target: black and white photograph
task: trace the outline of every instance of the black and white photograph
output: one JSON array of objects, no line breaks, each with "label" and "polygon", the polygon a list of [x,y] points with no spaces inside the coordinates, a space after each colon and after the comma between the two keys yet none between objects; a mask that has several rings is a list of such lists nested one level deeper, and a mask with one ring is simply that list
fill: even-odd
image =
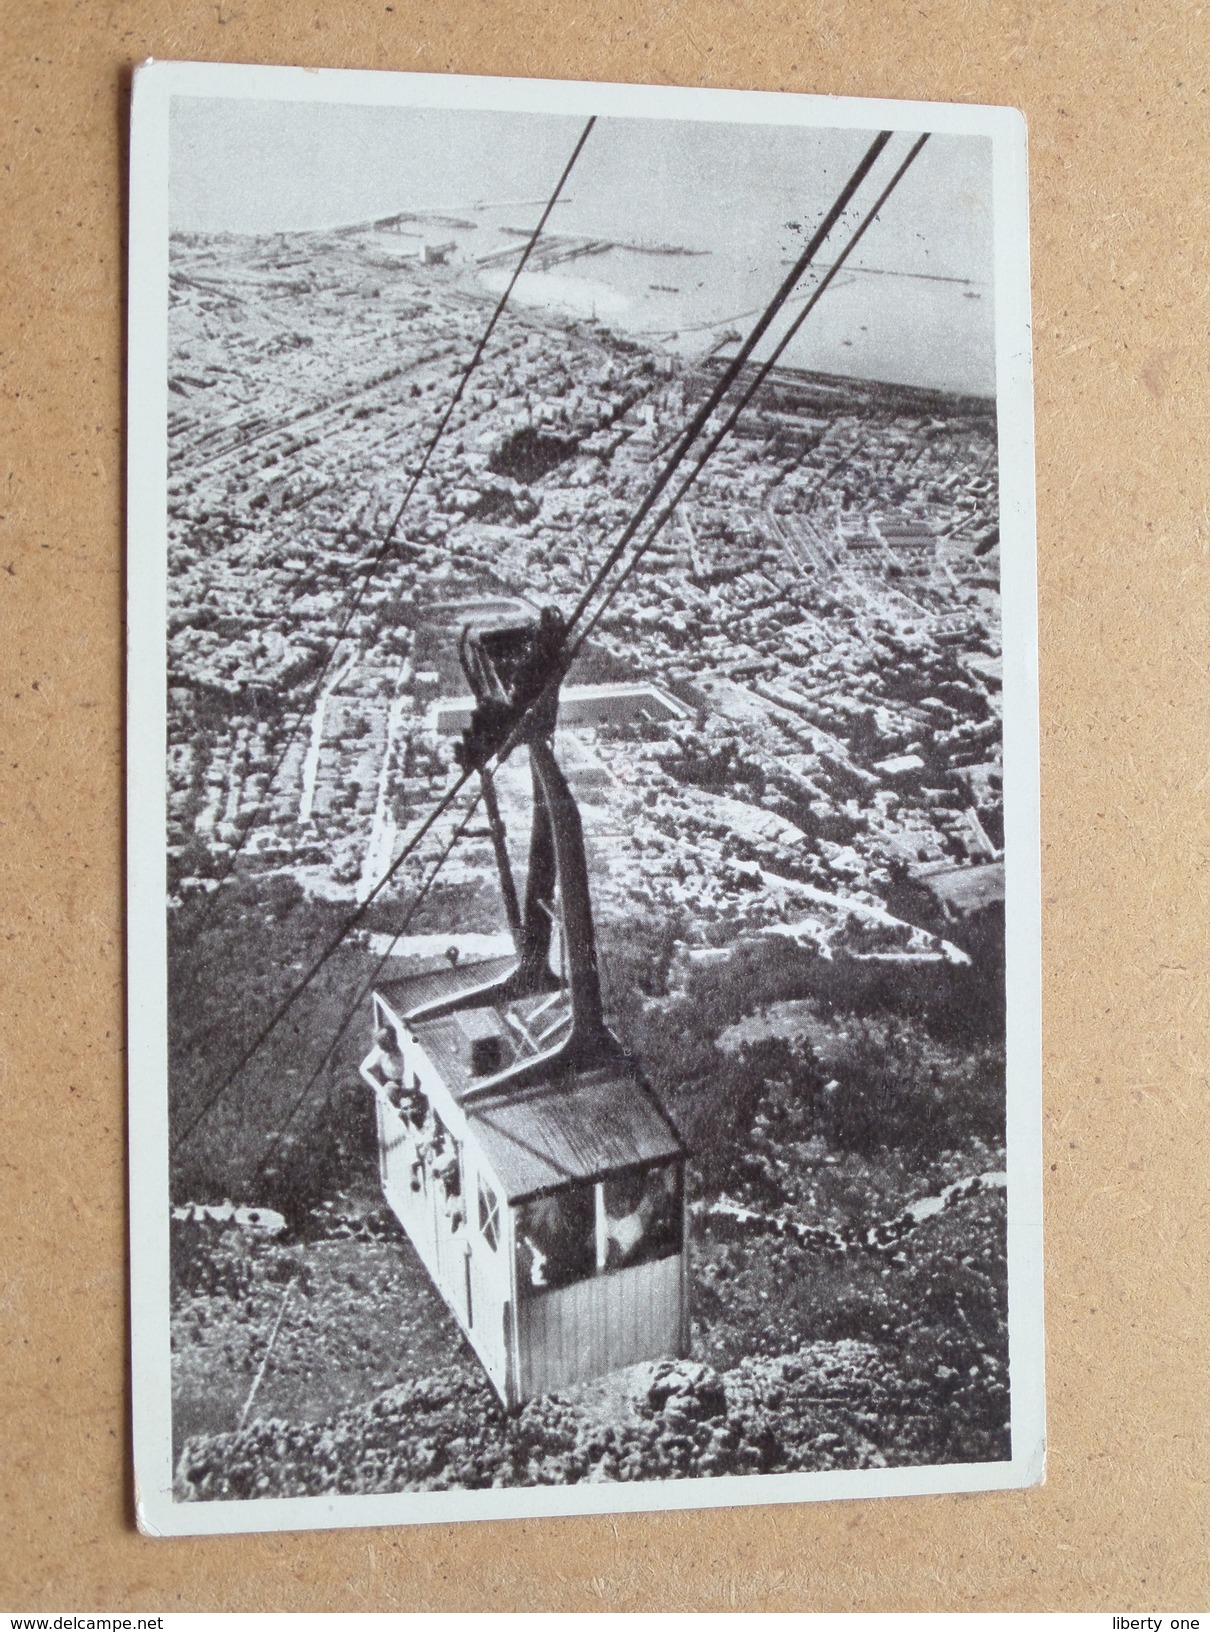
[{"label": "black and white photograph", "polygon": [[131,153],[128,832],[133,1379],[139,1523],[151,1534],[425,1522],[1019,1487],[1043,1478],[1037,749],[1029,291],[1024,122],[1007,109],[646,87],[163,63],[137,73]]}]

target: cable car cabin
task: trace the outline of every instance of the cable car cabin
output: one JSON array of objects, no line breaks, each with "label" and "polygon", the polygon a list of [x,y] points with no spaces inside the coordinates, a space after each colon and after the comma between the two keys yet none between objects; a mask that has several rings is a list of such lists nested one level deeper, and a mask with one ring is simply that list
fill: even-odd
[{"label": "cable car cabin", "polygon": [[[462,763],[479,773],[517,957],[448,968],[380,986],[374,996],[374,1040],[360,1070],[376,1101],[383,1192],[508,1408],[633,1363],[688,1353],[684,1148],[637,1067],[604,1023],[579,810],[551,750],[564,642],[558,615],[546,611],[537,625],[513,623],[463,631],[462,661],[478,703],[459,748]],[[512,877],[487,760],[522,743],[528,749],[534,792],[527,884],[522,908]]]},{"label": "cable car cabin", "polygon": [[508,1407],[641,1360],[684,1354],[687,1343],[683,1155],[679,1140],[638,1075],[606,1067],[480,1099],[474,1092],[487,1073],[524,1057],[528,1048],[517,1021],[536,1034],[547,1017],[541,1001],[531,1005],[531,1022],[486,1006],[409,1024],[404,1017],[419,1004],[465,989],[469,973],[482,977],[501,969],[499,963],[420,976],[382,987],[375,995],[376,1044],[361,1067],[377,1105],[380,1175],[385,1196]]}]

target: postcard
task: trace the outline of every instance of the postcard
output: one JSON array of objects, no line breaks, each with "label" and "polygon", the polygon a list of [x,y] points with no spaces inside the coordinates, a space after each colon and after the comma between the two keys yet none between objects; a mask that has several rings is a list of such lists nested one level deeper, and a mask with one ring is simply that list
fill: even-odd
[{"label": "postcard", "polygon": [[134,1447],[139,1524],[164,1535],[633,1511],[1023,1487],[1043,1477],[1038,808],[1032,411],[1025,128],[1013,110],[674,88],[151,62],[134,79],[130,199],[128,884]]}]

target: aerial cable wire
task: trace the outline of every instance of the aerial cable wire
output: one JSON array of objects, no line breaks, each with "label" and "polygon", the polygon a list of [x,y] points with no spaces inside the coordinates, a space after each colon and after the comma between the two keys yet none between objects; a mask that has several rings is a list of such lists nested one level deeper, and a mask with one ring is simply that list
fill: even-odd
[{"label": "aerial cable wire", "polygon": [[214,900],[231,875],[305,719],[364,600],[371,578],[376,574],[393,545],[399,524],[418,486],[482,356],[596,122],[596,115],[589,117],[547,203],[480,338],[450,400],[369,563],[358,570],[360,582],[312,686],[307,705],[300,712],[272,766],[260,796],[239,833],[222,872],[190,929],[195,940],[209,920]]},{"label": "aerial cable wire", "polygon": [[433,452],[462,397],[470,377],[477,366],[514,289],[538,241],[587,140],[596,122],[596,115],[589,118],[538,222],[528,239],[522,254],[453,395],[420,463],[395,513],[384,537],[379,558],[389,548],[404,512],[427,468]]},{"label": "aerial cable wire", "polygon": [[[875,139],[741,349],[682,434],[677,447],[577,605],[564,630],[566,638],[650,511],[773,320],[891,137],[892,132],[881,132]],[[755,385],[746,389],[739,406],[708,446],[670,505],[666,505],[648,535],[596,611],[587,629],[564,651],[551,682],[514,727],[494,757],[500,764],[521,741],[525,721],[560,679],[605,610],[745,406],[872,221],[926,141],[927,135],[921,137],[798,317],[768,363],[761,365]],[[475,770],[467,764],[357,910],[344,923],[275,1010],[174,1143],[183,1143],[237,1078],[349,934],[362,921],[374,900],[394,877],[422,837],[448,809]]]},{"label": "aerial cable wire", "polygon": [[751,384],[745,388],[738,405],[710,441],[672,501],[667,504],[580,636],[566,645],[576,625],[599,590],[701,434],[714,411],[735,383],[759,341],[764,336],[893,135],[883,130],[875,138],[736,355],[680,435],[676,447],[577,602],[563,629],[564,648],[550,681],[514,726],[495,758],[500,764],[520,742],[525,722],[559,684],[600,617],[697,478],[707,461],[735,424],[787,346],[852,253],[928,139],[927,132],[920,137],[809,298]]},{"label": "aerial cable wire", "polygon": [[716,409],[738,377],[749,358],[792,293],[890,139],[892,132],[882,131],[875,138],[739,349],[682,433],[672,454],[577,602],[567,622],[568,633],[582,617],[588,605],[619,561]]},{"label": "aerial cable wire", "polygon": [[[557,685],[628,578],[696,480],[706,463],[735,425],[788,346],[864,236],[928,140],[928,132],[919,137],[814,290],[768,358],[759,367],[719,430],[715,432],[670,501],[666,502],[623,571],[592,614],[588,623],[565,649],[555,677],[541,695],[546,699],[553,685]],[[651,512],[647,500],[667,486],[667,480],[688,451],[683,439],[667,468],[645,498],[637,514]],[[716,387],[707,401],[716,404],[739,372],[729,367],[722,392]],[[616,544],[603,567],[595,576],[593,584],[599,584],[620,555]],[[582,597],[568,625],[579,618],[593,591],[591,587]],[[631,520],[618,543],[637,532]],[[697,426],[710,416],[699,411],[689,427]],[[765,314],[769,322],[775,314],[771,309]],[[785,290],[778,290],[784,304]],[[753,347],[745,346],[747,356]]]},{"label": "aerial cable wire", "polygon": [[252,1042],[245,1047],[234,1065],[230,1067],[172,1142],[173,1150],[186,1141],[229,1089],[353,929],[360,924],[377,898],[415,850],[419,842],[449,808],[473,772],[465,769],[409,839],[403,850],[352,914],[348,917],[261,1027]]},{"label": "aerial cable wire", "polygon": [[399,927],[393,932],[385,949],[347,1007],[340,1024],[307,1081],[295,1098],[254,1170],[254,1178],[261,1178],[324,1069],[331,1060],[366,996],[376,985],[382,971],[391,958],[437,879],[439,872],[460,838],[464,835],[483,797],[482,791],[478,791],[411,902]]},{"label": "aerial cable wire", "polygon": [[918,138],[856,230],[785,333],[735,402],[722,426],[714,433],[671,499],[666,502],[631,558],[565,656],[564,663],[570,665],[607,608],[662,529],[670,519],[710,457],[735,426],[786,349],[876,218],[928,140],[927,131]]}]

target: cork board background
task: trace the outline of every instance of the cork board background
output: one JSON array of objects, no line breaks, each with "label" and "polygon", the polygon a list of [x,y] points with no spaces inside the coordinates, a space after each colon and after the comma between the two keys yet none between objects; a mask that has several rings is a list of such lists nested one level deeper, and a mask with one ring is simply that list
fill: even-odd
[{"label": "cork board background", "polygon": [[[0,468],[0,981],[7,998],[0,1030],[0,1386],[5,1495],[0,1517],[0,1606],[16,1609],[1205,1609],[1210,1602],[1205,1365],[1208,1331],[1207,904],[1207,399],[1204,386],[1208,31],[1202,7],[1171,0],[1132,4],[927,0],[907,8],[831,0],[449,0],[441,8],[378,0],[37,0],[3,15]],[[122,903],[124,166],[130,66],[147,56],[583,78],[1015,104],[1030,121],[1041,619],[1049,1478],[1030,1492],[660,1515],[172,1541],[139,1538],[131,1518],[127,1398]]]}]

